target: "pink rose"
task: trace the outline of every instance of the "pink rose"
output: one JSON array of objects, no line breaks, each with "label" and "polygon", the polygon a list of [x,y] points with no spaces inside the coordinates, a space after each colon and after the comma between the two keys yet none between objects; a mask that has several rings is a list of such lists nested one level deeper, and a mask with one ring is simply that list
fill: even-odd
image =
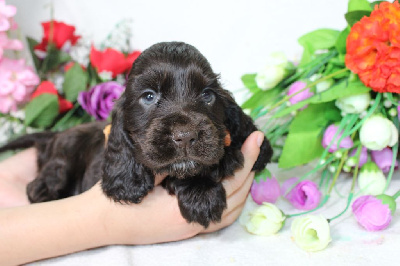
[{"label": "pink rose", "polygon": [[[317,207],[321,199],[322,195],[320,191],[319,192],[318,187],[313,181],[307,180],[303,180],[296,185],[285,197],[295,208],[303,210],[311,210]],[[289,188],[291,188],[299,180],[296,176],[285,181],[282,185],[282,195],[285,195]]]},{"label": "pink rose", "polygon": [[[367,149],[366,147],[362,147],[360,154],[359,162],[358,167],[362,167],[368,160],[368,154]],[[356,156],[357,150],[356,148],[350,152],[349,157],[353,157]],[[357,159],[356,157],[355,159]]]},{"label": "pink rose", "polygon": [[[376,150],[372,150],[371,153],[372,160],[376,163],[376,164],[382,171],[384,173],[388,173],[390,170],[392,163],[393,157],[393,153],[391,149],[389,148],[383,148],[385,149],[374,151]],[[396,158],[395,163],[395,167],[398,167],[398,162]]]},{"label": "pink rose", "polygon": [[[337,125],[331,124],[333,125],[328,126],[324,133],[322,141],[322,146],[325,148],[329,146],[336,133],[338,129]],[[339,148],[350,148],[353,146],[353,142],[349,136],[343,138],[339,144]],[[335,152],[338,148],[338,141],[341,138],[343,131],[338,134],[332,144],[329,148],[329,152]]]},{"label": "pink rose", "polygon": [[[293,105],[306,99],[307,99],[314,95],[313,94],[313,93],[309,91],[311,90],[308,88],[300,92],[288,100]],[[300,81],[296,81],[290,85],[287,95],[289,96],[296,93],[301,90],[305,88],[307,84],[304,82]],[[306,108],[306,106],[305,105],[302,109]]]},{"label": "pink rose", "polygon": [[366,195],[360,197],[353,202],[352,207],[353,213],[355,217],[359,224],[369,231],[377,231],[382,230],[388,227],[392,219],[391,211],[388,205],[383,203],[382,200],[370,195]]},{"label": "pink rose", "polygon": [[255,202],[260,205],[264,202],[275,203],[278,198],[279,198],[280,194],[280,186],[276,178],[272,176],[272,177],[261,178],[257,181],[258,180],[254,180],[250,191],[252,197]]}]

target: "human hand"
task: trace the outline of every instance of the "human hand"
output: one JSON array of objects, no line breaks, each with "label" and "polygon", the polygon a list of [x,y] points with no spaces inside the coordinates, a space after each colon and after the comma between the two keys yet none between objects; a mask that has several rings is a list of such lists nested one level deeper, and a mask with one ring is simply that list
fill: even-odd
[{"label": "human hand", "polygon": [[37,158],[37,153],[35,148],[30,148],[0,162],[0,208],[7,207],[13,207],[17,206],[28,205],[29,203],[26,192],[26,185],[35,178],[37,171],[37,166],[36,162]]},{"label": "human hand", "polygon": [[[219,230],[233,223],[240,214],[243,208],[251,185],[255,174],[251,170],[259,154],[259,147],[258,142],[262,142],[264,135],[260,132],[254,132],[247,139],[242,147],[242,152],[245,158],[244,167],[236,172],[233,178],[226,178],[223,182],[227,197],[227,208],[224,212],[220,223],[213,223],[206,229],[200,225],[193,223],[189,224],[181,215],[178,205],[177,198],[168,194],[167,191],[160,186],[156,186],[143,200],[140,204],[128,205],[113,202],[104,196],[98,184],[88,192],[94,196],[95,201],[93,204],[102,204],[103,210],[101,217],[103,221],[106,233],[107,244],[146,244],[175,241],[189,238],[201,233],[207,233]],[[160,183],[164,176],[157,176],[156,180],[156,184]]]}]

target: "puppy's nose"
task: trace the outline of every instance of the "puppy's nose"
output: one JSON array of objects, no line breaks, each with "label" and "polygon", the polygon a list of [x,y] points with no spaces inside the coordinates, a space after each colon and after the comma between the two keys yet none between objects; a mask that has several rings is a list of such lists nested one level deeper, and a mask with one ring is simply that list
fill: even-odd
[{"label": "puppy's nose", "polygon": [[190,147],[198,140],[198,136],[197,132],[188,130],[180,130],[178,129],[174,131],[172,135],[172,138],[174,142],[179,148],[183,148],[185,149]]}]

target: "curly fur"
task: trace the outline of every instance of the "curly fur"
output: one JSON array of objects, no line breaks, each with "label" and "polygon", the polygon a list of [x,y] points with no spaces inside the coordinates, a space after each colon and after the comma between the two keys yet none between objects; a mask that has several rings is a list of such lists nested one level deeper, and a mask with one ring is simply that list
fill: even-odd
[{"label": "curly fur", "polygon": [[[154,186],[154,175],[160,173],[169,175],[161,184],[172,194],[176,194],[183,217],[189,222],[196,222],[206,227],[212,222],[219,222],[226,205],[226,194],[221,182],[224,177],[232,176],[236,170],[243,167],[243,156],[239,149],[249,134],[257,129],[250,117],[244,114],[229,92],[224,90],[206,58],[194,47],[183,42],[158,43],[143,52],[136,60],[130,72],[125,92],[117,102],[112,115],[112,126],[107,146],[104,150],[104,137],[101,129],[105,124],[100,122],[80,126],[54,135],[44,145],[42,140],[38,142],[40,171],[38,176],[28,187],[29,199],[33,202],[45,201],[70,196],[81,192],[89,188],[102,176],[101,186],[105,194],[115,201],[126,203],[139,203]],[[272,153],[268,140],[264,139],[259,157],[253,168],[256,172],[262,170],[270,160]],[[143,101],[150,90],[156,100],[150,103]],[[231,136],[231,146],[225,147],[224,141],[227,130]]]}]

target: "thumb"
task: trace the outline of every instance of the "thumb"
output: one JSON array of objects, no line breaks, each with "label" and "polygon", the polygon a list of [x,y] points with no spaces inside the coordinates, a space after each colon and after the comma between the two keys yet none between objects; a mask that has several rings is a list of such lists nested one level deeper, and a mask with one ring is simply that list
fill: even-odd
[{"label": "thumb", "polygon": [[263,133],[259,131],[255,131],[251,133],[243,144],[241,150],[245,159],[243,170],[248,170],[249,172],[252,168],[257,159],[260,152],[260,148],[263,142],[265,137]]}]

